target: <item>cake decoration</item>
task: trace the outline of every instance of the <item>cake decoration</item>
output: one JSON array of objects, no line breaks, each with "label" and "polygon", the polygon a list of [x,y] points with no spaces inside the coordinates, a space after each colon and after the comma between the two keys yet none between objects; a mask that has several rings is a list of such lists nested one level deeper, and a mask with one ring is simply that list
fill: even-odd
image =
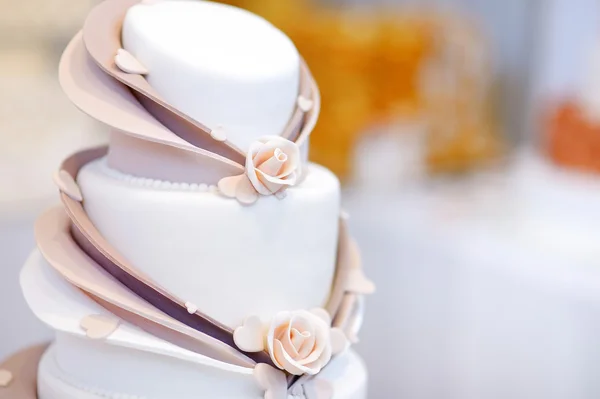
[{"label": "cake decoration", "polygon": [[371,294],[375,291],[375,287],[373,283],[365,277],[364,272],[360,269],[356,269],[349,272],[347,290],[350,292],[361,294]]},{"label": "cake decoration", "polygon": [[89,315],[83,318],[80,324],[81,328],[85,331],[88,338],[93,339],[104,339],[111,335],[118,327],[120,323],[119,319],[112,317],[104,315],[96,314],[98,315]]},{"label": "cake decoration", "polygon": [[332,399],[334,395],[334,390],[331,384],[326,380],[307,375],[301,377],[288,388],[286,377],[284,373],[266,364],[260,364],[255,367],[253,375],[260,388],[264,390],[264,399]]},{"label": "cake decoration", "polygon": [[286,371],[293,375],[301,375],[306,374],[315,375],[331,360],[332,350],[330,332],[330,325],[317,314],[301,310],[293,312],[281,312],[276,315],[271,323],[266,339],[267,348],[273,362],[278,368]]},{"label": "cake decoration", "polygon": [[246,158],[246,170],[244,175],[233,176],[221,179],[218,186],[222,194],[228,197],[237,198],[241,203],[248,204],[254,203],[258,198],[259,194],[265,196],[276,194],[281,200],[283,192],[289,187],[295,186],[301,175],[301,160],[300,151],[297,145],[290,141],[281,137],[274,136],[260,139],[251,145]]},{"label": "cake decoration", "polygon": [[198,311],[198,307],[194,304],[189,302],[186,302],[185,304],[186,310],[187,308],[188,313],[193,314],[197,312]]},{"label": "cake decoration", "polygon": [[[308,139],[318,119],[321,101],[318,88],[305,62],[298,56],[291,57],[289,105],[274,135],[258,126],[242,147],[235,143],[237,125],[220,114],[213,130],[183,110],[185,104],[167,95],[155,75],[160,71],[156,63],[127,44],[127,16],[139,0],[105,0],[92,10],[81,32],[72,39],[61,59],[60,80],[65,92],[79,108],[111,128],[110,146],[81,151],[66,159],[55,176],[63,206],[49,210],[37,220],[35,232],[39,250],[46,261],[63,279],[112,315],[89,314],[80,321],[81,330],[73,334],[115,343],[120,339],[119,322],[128,323],[168,343],[225,364],[243,369],[240,373],[252,374],[269,399],[286,399],[290,396],[308,399],[332,399],[333,386],[319,374],[333,365],[356,339],[362,320],[363,296],[374,291],[374,286],[363,273],[357,246],[348,233],[345,214],[339,210],[339,181],[308,162]],[[129,241],[125,235],[111,233],[104,222],[119,212],[98,213],[95,204],[139,198],[139,202],[167,203],[160,198],[173,198],[173,207],[196,200],[219,212],[205,216],[206,231],[220,230],[219,223],[232,227],[221,236],[216,256],[179,256],[188,253],[186,246],[171,249],[170,244],[204,232],[187,228],[190,224],[187,204],[173,219],[185,219],[186,223],[170,223],[171,209],[156,218],[167,217],[159,227],[173,236],[147,236],[138,243]],[[282,237],[263,251],[261,229],[272,234],[278,215],[288,215],[300,234]],[[219,279],[226,294],[214,294],[206,284],[220,274],[216,271],[229,263],[248,267],[256,276]],[[90,169],[101,162],[119,178],[108,177],[110,184],[90,186]],[[258,257],[254,263],[241,256],[224,261],[219,257],[230,248],[237,250],[240,237],[247,250],[239,250],[240,255]],[[309,234],[324,244],[308,257],[300,253]],[[250,306],[228,309],[217,302],[229,303],[232,295],[248,300]],[[274,196],[283,201],[241,208],[231,197],[243,204],[252,204],[265,196]],[[119,233],[137,225],[134,217],[119,215]],[[290,287],[290,274],[272,272],[288,262],[296,273]],[[325,226],[322,232],[315,232],[303,212],[314,212],[309,216]],[[203,271],[214,269],[214,275],[190,277],[189,265]],[[175,87],[195,79],[194,73],[177,81]],[[101,194],[112,188],[113,181],[116,188],[108,202]],[[173,191],[174,197],[168,197],[149,187]],[[193,190],[220,193],[216,196],[196,195]],[[276,262],[260,257],[260,252],[272,253]],[[152,251],[166,242],[169,252]],[[162,268],[151,267],[155,253]],[[137,6],[135,12],[159,11]],[[141,0],[145,5],[157,4],[160,0]],[[144,205],[139,213],[145,216],[150,208]],[[251,241],[244,228],[259,238]],[[309,168],[313,169],[310,179],[306,179]],[[148,69],[155,71],[147,79]],[[202,245],[211,245],[202,237]]]},{"label": "cake decoration", "polygon": [[262,322],[258,316],[250,316],[244,320],[242,325],[234,330],[234,341],[237,347],[246,352],[257,352],[265,350],[264,339],[264,330]]},{"label": "cake decoration", "polygon": [[217,126],[216,128],[211,131],[211,134],[212,138],[218,141],[223,142],[227,140],[227,139],[224,128],[221,126]]},{"label": "cake decoration", "polygon": [[4,369],[0,369],[0,388],[5,388],[9,386],[13,380],[13,375],[11,371]]},{"label": "cake decoration", "polygon": [[299,107],[303,112],[307,112],[311,110],[314,104],[314,102],[309,98],[307,98],[303,96],[299,96],[297,102]]},{"label": "cake decoration", "polygon": [[127,51],[123,49],[118,49],[114,60],[117,67],[122,71],[126,73],[133,74],[144,75],[148,74],[147,68],[142,65],[136,58]]},{"label": "cake decoration", "polygon": [[[185,115],[159,96],[142,75],[124,73],[114,64],[114,55],[122,47],[118,30],[112,27],[120,25],[129,7],[136,4],[139,0],[106,0],[93,9],[86,21],[83,31],[72,40],[62,57],[59,74],[62,87],[72,101],[84,112],[113,128],[118,132],[136,138],[172,147],[172,151],[184,151],[185,155],[182,159],[189,159],[189,174],[200,162],[211,165],[201,170],[214,174],[222,174],[220,178],[236,175],[233,168],[243,169],[245,153],[229,141],[219,141],[214,139],[209,128]],[[308,113],[298,107],[281,135],[300,147],[304,146],[318,119],[320,100],[318,89],[305,63],[301,62],[300,92],[302,97],[310,100],[313,104]],[[112,151],[109,155],[111,163],[127,173],[139,167],[139,159],[136,163],[120,158],[120,151]],[[170,175],[175,170],[161,169],[162,180],[178,181],[180,176]],[[156,155],[144,165],[150,174],[154,172],[151,165],[156,163]],[[217,183],[217,181],[204,181],[204,183]],[[300,101],[305,105],[309,102]]]},{"label": "cake decoration", "polygon": [[54,173],[53,179],[59,190],[67,195],[74,200],[81,202],[83,198],[81,191],[79,187],[70,174],[63,170],[60,170]]},{"label": "cake decoration", "polygon": [[266,364],[257,364],[253,371],[254,377],[260,388],[264,390],[264,399],[287,399],[288,385],[286,375],[282,372],[271,366]]}]

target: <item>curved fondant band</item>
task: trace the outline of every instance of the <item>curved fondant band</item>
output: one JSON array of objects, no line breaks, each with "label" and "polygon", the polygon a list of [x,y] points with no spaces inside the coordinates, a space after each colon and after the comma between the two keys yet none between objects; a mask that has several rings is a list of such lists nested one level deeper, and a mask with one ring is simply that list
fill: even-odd
[{"label": "curved fondant band", "polygon": [[[191,315],[184,301],[173,296],[141,273],[124,259],[102,236],[89,219],[81,203],[62,192],[61,197],[67,213],[73,224],[73,235],[80,248],[94,260],[96,264],[128,288],[137,295],[168,315],[179,321],[232,347],[236,347],[234,342],[232,329],[211,318],[197,310]],[[347,286],[348,270],[356,263],[352,256],[349,237],[345,228],[345,222],[341,219],[341,228],[335,279],[330,298],[326,307],[330,314],[335,318],[342,301],[343,296]],[[81,152],[74,155],[64,162],[61,169],[75,179],[80,168],[87,163],[103,155],[107,151],[101,148]],[[258,362],[271,363],[269,355],[265,352],[245,354]]]},{"label": "curved fondant band", "polygon": [[[121,45],[120,33],[122,21],[128,8],[140,1],[136,0],[107,0],[96,7],[90,14],[81,33],[74,38],[61,58],[60,79],[63,89],[74,103],[83,111],[113,128],[116,132],[125,134],[144,140],[172,147],[174,152],[186,151],[186,159],[197,157],[205,159],[189,162],[190,166],[209,162],[216,173],[229,176],[239,174],[232,172],[232,168],[243,168],[245,154],[229,142],[215,139],[207,127],[185,115],[163,100],[142,75],[127,73],[115,66],[114,58]],[[298,104],[282,136],[304,147],[317,119],[320,108],[320,99],[317,86],[305,62],[301,61],[300,97],[313,103],[311,109],[304,109]],[[162,178],[173,180],[182,175],[177,168],[166,168]],[[121,162],[118,170],[135,175],[139,168],[128,169],[133,163]],[[152,153],[146,157],[153,160]],[[190,173],[199,173],[197,168]],[[139,150],[140,157],[146,155]],[[172,171],[176,176],[168,175]]]}]

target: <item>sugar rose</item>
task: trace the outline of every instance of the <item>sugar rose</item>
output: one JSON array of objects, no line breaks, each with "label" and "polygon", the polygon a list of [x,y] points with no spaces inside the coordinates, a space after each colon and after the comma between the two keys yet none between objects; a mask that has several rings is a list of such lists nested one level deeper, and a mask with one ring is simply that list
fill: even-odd
[{"label": "sugar rose", "polygon": [[273,362],[277,367],[294,375],[300,375],[304,374],[315,375],[330,361],[332,354],[330,327],[322,318],[311,312],[301,310],[293,312],[280,312],[273,319],[266,338],[267,349]]},{"label": "sugar rose", "polygon": [[250,147],[247,155],[245,168],[247,176],[252,185],[259,194],[266,195],[271,195],[283,190],[288,187],[295,185],[299,177],[301,170],[301,158],[299,148],[295,143],[281,137],[275,136],[268,136],[253,143]]}]

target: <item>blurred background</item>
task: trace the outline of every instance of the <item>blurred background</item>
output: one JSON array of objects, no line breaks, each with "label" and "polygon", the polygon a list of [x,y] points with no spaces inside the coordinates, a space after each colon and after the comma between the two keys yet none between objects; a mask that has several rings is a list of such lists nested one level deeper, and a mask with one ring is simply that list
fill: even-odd
[{"label": "blurred background", "polygon": [[[600,398],[600,115],[600,0],[227,0],[266,17],[294,40],[319,82],[323,98],[322,117],[311,139],[311,158],[335,171],[344,182],[344,206],[351,216],[350,225],[361,246],[367,273],[378,283],[378,293],[370,298],[359,350],[370,367],[370,398],[456,399],[583,399]],[[27,310],[18,285],[18,273],[33,245],[33,221],[42,209],[58,200],[50,177],[62,158],[76,149],[108,140],[103,128],[78,112],[59,90],[56,70],[61,51],[97,0],[0,0],[0,125],[0,304],[0,359],[20,347],[52,336]]]}]

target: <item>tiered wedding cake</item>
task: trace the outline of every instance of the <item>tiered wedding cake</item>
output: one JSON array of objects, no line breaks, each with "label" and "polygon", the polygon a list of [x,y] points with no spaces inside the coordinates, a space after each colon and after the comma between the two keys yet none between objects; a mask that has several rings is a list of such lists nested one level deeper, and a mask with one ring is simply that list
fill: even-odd
[{"label": "tiered wedding cake", "polygon": [[[203,1],[159,0],[105,0],[91,12],[82,31],[70,43],[61,60],[60,79],[65,93],[81,110],[112,128],[109,147],[79,152],[65,161],[55,175],[63,205],[42,215],[36,225],[37,248],[23,269],[21,283],[29,306],[40,319],[57,331],[57,339],[45,352],[39,364],[38,393],[40,399],[119,398],[182,399],[186,398],[359,399],[366,398],[366,370],[349,345],[356,340],[362,317],[362,297],[374,289],[362,272],[356,246],[348,234],[340,207],[340,183],[328,170],[307,162],[308,137],[317,120],[320,104],[318,89],[308,69],[290,40],[265,20],[239,9]],[[16,369],[0,391],[25,399]]]}]

